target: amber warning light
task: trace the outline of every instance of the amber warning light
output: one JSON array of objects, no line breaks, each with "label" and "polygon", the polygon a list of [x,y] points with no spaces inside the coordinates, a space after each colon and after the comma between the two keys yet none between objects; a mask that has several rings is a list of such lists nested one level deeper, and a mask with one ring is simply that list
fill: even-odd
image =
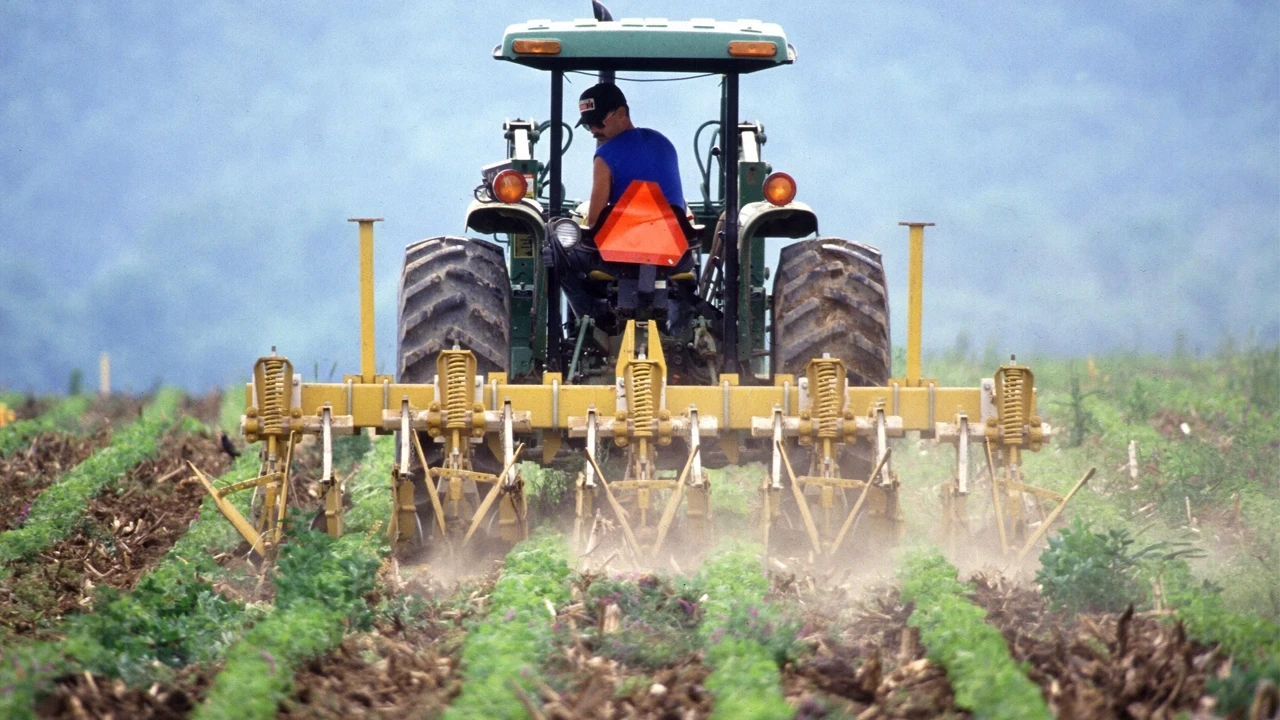
[{"label": "amber warning light", "polygon": [[514,40],[513,47],[514,52],[521,54],[550,55],[558,55],[561,51],[561,42],[557,40],[531,39]]},{"label": "amber warning light", "polygon": [[789,174],[778,172],[770,175],[764,182],[763,190],[766,200],[776,206],[783,206],[789,203],[794,199],[797,189],[795,181]]},{"label": "amber warning light", "polygon": [[730,41],[728,49],[729,55],[733,57],[775,57],[777,54],[777,47],[776,43],[769,41]]},{"label": "amber warning light", "polygon": [[500,201],[506,203],[516,203],[525,197],[528,188],[528,184],[525,176],[513,169],[507,169],[499,173],[492,182],[493,194]]}]

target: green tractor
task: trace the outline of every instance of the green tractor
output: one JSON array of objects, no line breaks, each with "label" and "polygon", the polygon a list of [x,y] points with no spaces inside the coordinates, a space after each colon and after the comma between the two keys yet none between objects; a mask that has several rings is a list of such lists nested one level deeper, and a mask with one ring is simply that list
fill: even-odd
[{"label": "green tractor", "polygon": [[[545,373],[562,373],[562,385],[612,384],[629,323],[639,323],[637,343],[646,346],[645,323],[655,319],[669,384],[718,387],[724,374],[736,374],[740,384],[773,386],[777,374],[803,375],[812,358],[841,360],[850,384],[881,387],[889,380],[891,359],[886,284],[879,250],[835,237],[817,237],[818,219],[812,208],[795,200],[796,182],[763,161],[764,126],[739,120],[740,76],[792,64],[797,56],[780,26],[754,21],[613,20],[598,4],[596,19],[510,25],[493,57],[551,74],[549,120],[510,120],[503,125],[508,157],[485,167],[464,221],[468,230],[505,239],[498,242],[455,236],[431,237],[406,249],[399,299],[398,381],[402,383],[433,383],[441,351],[457,347],[474,353],[479,374],[506,373],[509,382],[541,383]],[[667,263],[612,262],[604,272],[553,259],[602,252],[612,205],[592,227],[584,227],[585,204],[564,196],[564,153],[575,138],[564,116],[565,73],[593,73],[603,82],[616,82],[617,73],[719,74],[720,116],[691,129],[700,182],[697,196],[685,199],[688,215],[675,211],[685,252]],[[774,452],[768,437],[755,441],[743,434],[721,444],[727,452],[706,453],[705,462],[739,461],[743,450],[765,458]],[[771,289],[765,254],[765,238],[802,239],[783,248]],[[597,312],[579,315],[562,305],[567,290],[595,297]],[[843,474],[867,475],[872,452],[842,453]],[[678,307],[686,318],[677,326],[671,320]],[[426,453],[429,465],[441,461],[438,453]]]},{"label": "green tractor", "polygon": [[[523,23],[508,28],[494,58],[551,73],[549,121],[506,121],[507,159],[486,167],[464,222],[470,231],[506,238],[502,244],[455,236],[430,237],[407,248],[401,288],[398,373],[403,382],[427,382],[434,376],[436,353],[457,343],[477,354],[480,372],[505,371],[512,380],[540,382],[542,372],[564,372],[566,384],[609,382],[626,320],[662,316],[668,302],[682,301],[694,319],[661,340],[676,384],[717,384],[720,372],[740,373],[744,382],[772,383],[772,372],[801,373],[809,359],[827,353],[844,360],[859,385],[882,385],[889,377],[889,339],[884,274],[878,249],[836,238],[814,238],[785,247],[772,288],[767,287],[765,238],[805,238],[818,233],[818,217],[806,204],[794,201],[795,181],[763,161],[764,127],[738,121],[740,75],[792,64],[797,56],[778,25],[755,22],[611,20],[606,17],[588,21]],[[563,155],[575,138],[564,116],[564,75],[573,72],[597,74],[606,83],[618,72],[721,74],[720,115],[693,130],[693,144],[701,181],[697,197],[687,198],[690,272],[657,272],[657,309],[628,304],[630,277],[562,271],[545,261],[549,253],[572,249],[596,251],[599,227],[583,227],[582,201],[565,198]],[[564,312],[562,290],[583,287],[607,301],[608,311],[596,317]],[[504,203],[494,183],[518,199]]]},{"label": "green tractor", "polygon": [[[361,371],[335,383],[305,383],[283,356],[260,357],[246,395],[245,437],[264,442],[260,477],[213,493],[238,530],[264,556],[281,540],[292,451],[304,433],[322,437],[324,510],[315,522],[335,536],[343,531],[343,489],[329,468],[333,435],[369,430],[398,436],[389,536],[407,547],[442,543],[452,550],[479,537],[511,542],[527,536],[530,524],[520,457],[527,446],[549,464],[569,443],[585,460],[575,484],[575,538],[587,548],[602,520],[619,529],[631,558],[658,560],[669,533],[680,527],[687,547],[700,547],[712,527],[711,482],[703,467],[755,458],[769,463],[760,485],[760,533],[768,549],[785,535],[816,559],[900,533],[899,480],[891,465],[890,441],[910,431],[957,447],[955,476],[941,488],[944,533],[955,541],[966,539],[973,443],[981,445],[1002,551],[1027,553],[1050,523],[1042,504],[1070,499],[1024,483],[1021,453],[1038,450],[1052,433],[1035,413],[1034,376],[1025,365],[1005,364],[977,388],[949,388],[921,375],[920,354],[924,223],[910,223],[909,292],[905,375],[891,378],[888,300],[881,254],[871,246],[818,234],[818,216],[795,198],[796,182],[763,161],[764,128],[738,118],[741,75],[793,64],[797,55],[779,26],[755,21],[613,19],[597,1],[595,19],[511,25],[493,57],[551,74],[549,120],[506,122],[507,158],[484,167],[464,227],[497,240],[436,236],[407,246],[400,283],[397,376],[376,375],[373,331],[373,218],[361,219]],[[591,74],[609,84],[635,73],[719,76],[719,116],[691,129],[700,182],[695,197],[666,198],[659,183],[637,180],[602,210],[565,197],[564,158],[574,134],[564,116],[565,73]],[[263,502],[250,523],[224,496],[252,487]],[[765,252],[766,238],[787,238],[770,287]],[[1032,512],[1041,513],[1040,531],[1030,534]],[[599,453],[612,443],[611,464]]]}]

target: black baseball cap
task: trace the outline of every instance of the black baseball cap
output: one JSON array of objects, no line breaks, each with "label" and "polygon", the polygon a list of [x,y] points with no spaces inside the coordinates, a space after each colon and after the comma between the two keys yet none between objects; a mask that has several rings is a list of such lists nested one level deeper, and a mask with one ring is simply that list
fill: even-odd
[{"label": "black baseball cap", "polygon": [[622,91],[615,85],[611,83],[599,83],[589,88],[582,93],[579,100],[579,109],[581,116],[576,125],[588,127],[601,125],[605,116],[610,112],[618,108],[627,106],[627,101]]}]

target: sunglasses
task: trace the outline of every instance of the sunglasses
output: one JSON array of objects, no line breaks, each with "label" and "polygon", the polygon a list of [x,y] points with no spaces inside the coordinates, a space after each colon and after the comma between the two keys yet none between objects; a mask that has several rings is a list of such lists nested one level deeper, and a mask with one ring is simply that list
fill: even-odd
[{"label": "sunglasses", "polygon": [[592,124],[587,124],[586,127],[589,130],[599,129],[603,129],[603,124],[606,119],[615,112],[616,112],[617,108],[614,108],[601,117],[600,121],[596,123]]}]

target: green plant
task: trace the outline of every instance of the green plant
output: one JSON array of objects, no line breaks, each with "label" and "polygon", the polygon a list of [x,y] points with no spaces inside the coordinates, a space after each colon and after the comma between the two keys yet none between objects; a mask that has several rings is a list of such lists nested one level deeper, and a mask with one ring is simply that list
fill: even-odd
[{"label": "green plant", "polygon": [[769,582],[760,565],[761,547],[745,546],[718,554],[705,564],[699,573],[699,581],[705,590],[704,617],[698,632],[706,649],[706,663],[713,669],[705,683],[715,699],[711,718],[790,718],[795,712],[783,699],[778,667],[793,652],[797,626],[779,607],[766,602]]},{"label": "green plant", "polygon": [[32,438],[42,433],[70,429],[75,425],[75,421],[87,410],[90,400],[82,395],[61,400],[48,411],[36,418],[14,422],[0,427],[0,458],[7,457],[28,444]]},{"label": "green plant", "polygon": [[1094,415],[1086,405],[1086,400],[1099,392],[1095,390],[1087,391],[1082,391],[1080,379],[1075,372],[1074,364],[1070,366],[1069,388],[1066,400],[1059,400],[1054,403],[1065,408],[1070,412],[1068,421],[1069,431],[1068,447],[1080,447],[1089,433],[1093,432],[1097,425]]},{"label": "green plant", "polygon": [[715,492],[711,494],[712,513],[728,513],[738,515],[747,515],[759,510],[759,492],[763,478],[767,473],[766,468],[757,462],[741,466],[728,466],[718,469],[704,469]]},{"label": "green plant", "polygon": [[1041,553],[1036,579],[1041,586],[1043,594],[1055,605],[1073,612],[1092,611],[1120,612],[1136,597],[1143,597],[1145,585],[1138,580],[1159,573],[1160,565],[1186,557],[1203,557],[1203,552],[1184,544],[1161,541],[1135,550],[1135,542],[1126,528],[1114,528],[1102,533],[1092,530],[1091,525],[1077,515],[1070,526],[1050,538],[1047,548]]},{"label": "green plant", "polygon": [[1270,415],[1280,409],[1280,345],[1269,348],[1255,348],[1246,353],[1245,359],[1246,369],[1238,384],[1248,402],[1265,414]]},{"label": "green plant", "polygon": [[301,522],[292,522],[289,542],[283,546],[274,573],[276,600],[275,610],[229,650],[224,670],[218,675],[204,703],[197,709],[197,718],[271,718],[292,687],[293,673],[299,664],[338,645],[347,627],[367,628],[372,616],[364,597],[376,586],[376,573],[387,547],[379,538],[353,533],[336,540],[321,532],[305,531]]},{"label": "green plant", "polygon": [[[34,700],[51,686],[54,676],[80,667],[142,685],[171,667],[217,659],[255,618],[257,614],[212,592],[212,582],[227,575],[212,557],[239,544],[240,536],[220,515],[208,498],[186,534],[174,545],[161,563],[141,578],[133,592],[123,594],[107,589],[99,590],[92,611],[69,619],[64,640],[11,649],[12,664],[0,663],[0,686],[14,689],[0,696],[0,717],[34,717]],[[258,465],[248,452],[216,484],[220,487],[254,477]],[[231,495],[231,501],[247,512],[248,494]]]},{"label": "green plant", "polygon": [[62,538],[73,529],[84,513],[88,500],[123,476],[133,466],[158,454],[161,435],[173,425],[181,394],[175,389],[166,389],[157,395],[154,401],[145,408],[142,417],[115,435],[108,446],[97,451],[45,490],[32,504],[26,521],[22,526],[0,534],[0,562],[7,563],[30,556]]},{"label": "green plant", "polygon": [[1132,385],[1123,402],[1125,411],[1125,417],[1128,422],[1136,424],[1148,421],[1156,411],[1158,407],[1158,399],[1150,384],[1144,383],[1141,376],[1133,379]]},{"label": "green plant", "polygon": [[586,594],[593,606],[602,612],[610,604],[618,605],[621,617],[620,631],[596,638],[595,649],[597,653],[632,667],[655,669],[668,665],[697,650],[699,643],[696,631],[701,616],[696,599],[702,594],[701,585],[683,580],[669,581],[650,573],[636,578],[628,576],[598,578],[590,584]]},{"label": "green plant", "polygon": [[1052,717],[1039,690],[1012,659],[1000,631],[985,622],[985,611],[965,598],[972,588],[956,579],[956,569],[934,550],[909,554],[900,570],[902,598],[916,604],[907,624],[919,628],[929,659],[945,668],[955,694],[957,705],[971,711],[975,718],[992,718],[1024,720]]},{"label": "green plant", "polygon": [[487,616],[468,631],[462,652],[463,692],[444,714],[446,720],[472,720],[523,719],[527,714],[515,693],[516,688],[533,693],[535,680],[541,676],[542,662],[551,645],[554,620],[546,606],[561,607],[569,601],[567,551],[561,538],[550,534],[539,534],[516,545],[504,561],[502,575],[495,585],[491,597],[491,608]]},{"label": "green plant", "polygon": [[1249,708],[1261,682],[1266,680],[1280,687],[1280,658],[1274,657],[1248,665],[1233,664],[1231,671],[1225,679],[1213,675],[1208,679],[1207,688],[1217,701],[1215,709],[1222,717],[1244,717]]},{"label": "green plant", "polygon": [[525,482],[526,495],[531,510],[538,516],[545,516],[551,514],[574,492],[574,480],[569,473],[555,468],[546,468],[534,462],[523,461],[518,463],[519,471]]}]

